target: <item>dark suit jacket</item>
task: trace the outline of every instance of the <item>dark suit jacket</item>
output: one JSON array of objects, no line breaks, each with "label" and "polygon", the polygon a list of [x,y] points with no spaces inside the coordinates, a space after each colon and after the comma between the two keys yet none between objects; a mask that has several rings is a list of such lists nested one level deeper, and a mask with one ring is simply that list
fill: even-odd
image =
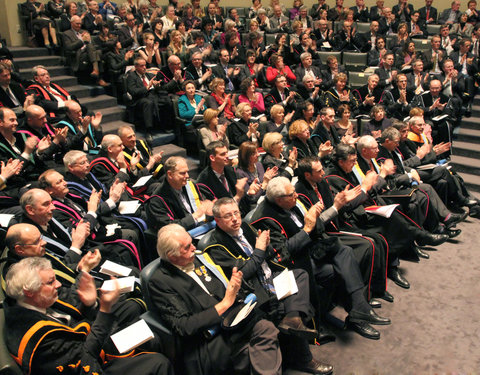
[{"label": "dark suit jacket", "polygon": [[[146,207],[148,227],[157,231],[164,226],[173,223],[179,224],[187,230],[193,229],[196,225],[195,220],[192,215],[184,206],[177,194],[170,185],[166,179],[158,190],[156,191],[154,195],[149,198],[146,203]],[[188,202],[186,190],[185,187],[181,189]],[[196,187],[198,195],[203,199],[203,197],[198,188]],[[192,212],[196,209],[191,206]]]},{"label": "dark suit jacket", "polygon": [[[450,15],[451,9],[452,8],[449,8],[442,11],[438,19],[438,24],[444,24],[448,19]],[[461,12],[459,11],[454,12],[456,13],[455,19],[453,23],[456,23],[459,17]]]},{"label": "dark suit jacket", "polygon": [[[196,68],[192,65],[194,64],[189,64],[186,69],[185,73],[186,77],[186,79],[190,80],[194,80],[196,88],[198,89],[202,86],[200,85],[205,85],[207,88],[211,81],[214,77],[213,74],[205,81],[200,84],[199,79],[202,77],[198,75]],[[201,67],[202,75],[206,72],[208,68],[204,63]]]},{"label": "dark suit jacket", "polygon": [[[407,22],[410,21],[411,15],[413,14],[414,10],[414,8],[412,4],[407,4],[407,6],[409,11],[408,13],[406,8],[403,9],[403,13],[405,17],[405,21]],[[393,14],[394,12],[396,19],[396,20],[400,20],[401,13],[400,6],[398,3],[397,5],[393,6],[392,11]]]},{"label": "dark suit jacket", "polygon": [[[73,29],[69,29],[63,33],[63,41],[65,50],[75,55],[73,70],[76,71],[78,70],[80,65],[82,52],[82,47],[86,44],[82,40],[77,37]],[[78,31],[81,33],[85,32],[85,30]]]},{"label": "dark suit jacket", "polygon": [[[395,86],[395,80],[394,80],[390,83],[385,82],[389,79],[389,76],[387,70],[383,67],[375,70],[375,75],[376,73],[379,77],[379,80],[378,87],[384,88],[389,85],[392,84]],[[398,70],[392,66],[391,71],[393,71]]]},{"label": "dark suit jacket", "polygon": [[367,6],[361,11],[360,12],[357,6],[353,6],[349,9],[354,11],[354,15],[353,17],[355,21],[360,22],[369,22],[370,14],[370,13]]},{"label": "dark suit jacket", "polygon": [[382,16],[382,11],[378,9],[379,8],[375,5],[370,8],[370,13],[369,17],[370,21],[379,20]]},{"label": "dark suit jacket", "polygon": [[[25,101],[26,97],[26,93],[24,88],[20,84],[13,82],[11,82],[9,86],[10,90],[14,93],[13,94],[20,104],[19,106],[23,108],[23,105]],[[15,106],[9,95],[2,89],[4,88],[0,88],[0,107],[3,107],[14,108]]]},{"label": "dark suit jacket", "polygon": [[95,24],[95,17],[92,13],[88,12],[84,16],[82,24],[85,29],[92,35],[97,34],[100,30],[100,26],[99,24]]},{"label": "dark suit jacket", "polygon": [[[127,74],[127,91],[131,94],[132,98],[132,105],[136,105],[139,100],[148,96],[152,92],[158,90],[156,88],[149,90],[145,87],[140,77],[134,69]],[[147,72],[145,75],[148,80],[150,81],[155,78],[155,75]]]},{"label": "dark suit jacket", "polygon": [[[418,10],[420,14],[419,16],[419,20],[421,20],[427,23],[427,9],[425,6],[418,9]],[[434,7],[430,7],[430,9],[429,18],[433,18],[433,24],[435,24],[437,20],[437,9]]]},{"label": "dark suit jacket", "polygon": [[385,92],[383,96],[383,103],[387,111],[388,115],[396,118],[402,120],[409,115],[409,112],[412,108],[411,104],[415,96],[415,92],[407,87],[407,92],[406,97],[407,101],[407,105],[404,105],[397,102],[400,96],[398,88],[393,89]]},{"label": "dark suit jacket", "polygon": [[122,48],[126,48],[131,47],[134,42],[134,40],[130,34],[130,30],[128,26],[122,26],[117,30],[117,34],[120,42],[122,46]]},{"label": "dark suit jacket", "polygon": [[[298,84],[302,83],[302,80],[305,75],[305,69],[302,64],[298,64],[300,65],[296,68],[294,73],[297,78],[296,84],[298,85]],[[316,66],[312,65],[310,68],[315,76],[317,78],[321,78],[322,76],[320,68]]]}]

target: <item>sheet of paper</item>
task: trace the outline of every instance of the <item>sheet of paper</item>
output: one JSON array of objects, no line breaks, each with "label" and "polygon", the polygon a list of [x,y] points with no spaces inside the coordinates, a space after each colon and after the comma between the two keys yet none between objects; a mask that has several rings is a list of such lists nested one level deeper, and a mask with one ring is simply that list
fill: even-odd
[{"label": "sheet of paper", "polygon": [[448,114],[442,114],[444,115],[439,115],[432,118],[432,121],[440,121],[448,117]]},{"label": "sheet of paper", "polygon": [[8,228],[10,220],[15,216],[12,214],[0,214],[0,226],[6,228]]},{"label": "sheet of paper", "polygon": [[389,219],[395,209],[398,205],[399,204],[390,204],[392,205],[378,206],[370,206],[365,208],[365,211],[371,214],[372,214],[385,217]]},{"label": "sheet of paper", "polygon": [[135,188],[139,188],[145,186],[145,184],[154,176],[152,175],[146,175],[148,176],[144,176],[138,179],[134,185],[131,187]]},{"label": "sheet of paper", "polygon": [[[134,276],[127,276],[129,277],[118,278],[117,280],[119,285],[120,293],[126,293],[131,292],[134,290],[135,278]],[[100,289],[102,290],[109,291],[113,291],[115,288],[115,280],[105,280]]]},{"label": "sheet of paper", "polygon": [[135,200],[131,201],[124,201],[120,202],[118,209],[119,211],[122,215],[127,214],[134,214],[140,206],[140,202]]},{"label": "sheet of paper", "polygon": [[298,292],[298,287],[294,276],[293,271],[288,271],[290,270],[286,269],[283,271],[273,279],[273,282],[278,301],[285,298]]},{"label": "sheet of paper", "polygon": [[126,277],[130,275],[132,271],[131,269],[122,265],[116,263],[109,260],[106,260],[103,264],[100,269],[100,272],[111,276],[117,276]]},{"label": "sheet of paper", "polygon": [[112,341],[121,355],[128,352],[146,342],[154,338],[154,334],[145,321],[143,319],[118,332],[111,336]]},{"label": "sheet of paper", "polygon": [[253,309],[256,306],[257,302],[252,303],[252,301],[250,301],[238,312],[235,318],[231,324],[230,327],[234,327],[247,317]]}]

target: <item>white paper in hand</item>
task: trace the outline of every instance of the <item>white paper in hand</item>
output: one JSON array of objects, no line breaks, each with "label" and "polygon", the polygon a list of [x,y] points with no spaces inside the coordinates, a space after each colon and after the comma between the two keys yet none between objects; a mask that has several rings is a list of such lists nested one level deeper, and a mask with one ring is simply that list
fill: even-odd
[{"label": "white paper in hand", "polygon": [[[120,293],[126,293],[131,292],[134,290],[135,278],[134,276],[130,276],[128,277],[118,278],[117,280],[119,285]],[[115,280],[105,280],[100,289],[106,291],[111,291],[115,290]]]},{"label": "white paper in hand", "polygon": [[146,175],[148,176],[144,176],[138,179],[134,185],[131,187],[135,188],[139,188],[144,186],[153,176],[154,175]]},{"label": "white paper in hand", "polygon": [[365,208],[365,211],[368,213],[383,217],[390,218],[393,212],[399,204],[390,204],[392,205],[378,206],[370,206]]},{"label": "white paper in hand", "polygon": [[119,211],[122,215],[129,214],[134,214],[140,206],[140,202],[136,200],[132,200],[134,201],[124,201],[120,202],[118,209]]},{"label": "white paper in hand", "polygon": [[118,332],[111,336],[112,341],[121,355],[154,338],[154,334],[153,333],[145,321],[143,319]]},{"label": "white paper in hand", "polygon": [[129,276],[132,271],[130,268],[121,265],[111,261],[107,260],[106,260],[100,269],[100,272],[111,276],[120,276],[124,277]]},{"label": "white paper in hand", "polygon": [[286,269],[283,271],[273,279],[273,282],[278,301],[285,298],[298,292],[298,287],[294,276],[293,271],[288,271],[290,270]]}]

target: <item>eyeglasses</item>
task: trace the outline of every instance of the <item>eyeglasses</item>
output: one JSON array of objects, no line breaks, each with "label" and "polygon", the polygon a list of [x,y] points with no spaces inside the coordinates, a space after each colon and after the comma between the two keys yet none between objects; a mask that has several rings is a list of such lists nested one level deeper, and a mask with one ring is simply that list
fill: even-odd
[{"label": "eyeglasses", "polygon": [[233,219],[234,215],[236,217],[240,217],[240,211],[236,210],[236,211],[227,214],[223,216],[218,217],[225,220],[229,220]]},{"label": "eyeglasses", "polygon": [[39,238],[32,243],[20,243],[17,245],[24,246],[35,246],[39,245],[42,240],[43,236],[40,236]]}]

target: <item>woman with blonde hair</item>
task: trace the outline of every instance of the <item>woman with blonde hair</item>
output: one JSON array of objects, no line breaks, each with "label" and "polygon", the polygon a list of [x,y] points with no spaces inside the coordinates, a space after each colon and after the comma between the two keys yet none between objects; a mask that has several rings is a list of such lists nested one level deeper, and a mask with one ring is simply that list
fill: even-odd
[{"label": "woman with blonde hair", "polygon": [[286,158],[286,151],[284,154],[284,144],[283,136],[279,133],[273,132],[271,133],[266,133],[263,139],[262,147],[266,153],[262,161],[263,167],[267,170],[271,168],[277,167],[278,171],[278,176],[282,176],[291,179],[294,175],[294,170],[298,167],[297,156],[297,152],[296,148],[292,148],[289,152]]},{"label": "woman with blonde hair", "polygon": [[181,32],[177,30],[173,30],[170,34],[170,43],[167,48],[167,52],[169,57],[172,55],[176,55],[177,56],[181,59],[184,64],[187,62],[187,58],[188,50],[183,41],[183,38]]},{"label": "woman with blonde hair", "polygon": [[214,109],[218,110],[219,116],[223,123],[228,122],[234,118],[234,107],[232,95],[225,93],[225,81],[221,78],[217,77],[212,80],[209,86],[210,91],[211,89],[211,94],[207,96],[206,101],[208,107]]},{"label": "woman with blonde hair", "polygon": [[240,144],[238,155],[238,165],[236,169],[236,174],[238,179],[247,178],[247,184],[244,190],[249,191],[253,184],[258,184],[259,189],[253,189],[248,195],[249,204],[255,204],[262,195],[264,194],[269,181],[276,176],[278,172],[278,168],[276,166],[265,171],[261,162],[259,162],[259,155],[256,142],[247,141]]},{"label": "woman with blonde hair", "polygon": [[243,142],[251,140],[258,143],[260,136],[258,129],[258,122],[251,122],[252,113],[252,109],[249,103],[240,103],[236,109],[235,115],[237,119],[231,123],[228,127],[228,136],[232,145],[239,146]]},{"label": "woman with blonde hair", "polygon": [[226,134],[228,125],[224,124],[220,125],[218,117],[219,111],[209,108],[204,111],[203,118],[205,126],[200,128],[199,131],[204,147],[214,141],[222,141],[228,149],[230,144],[229,140]]}]

